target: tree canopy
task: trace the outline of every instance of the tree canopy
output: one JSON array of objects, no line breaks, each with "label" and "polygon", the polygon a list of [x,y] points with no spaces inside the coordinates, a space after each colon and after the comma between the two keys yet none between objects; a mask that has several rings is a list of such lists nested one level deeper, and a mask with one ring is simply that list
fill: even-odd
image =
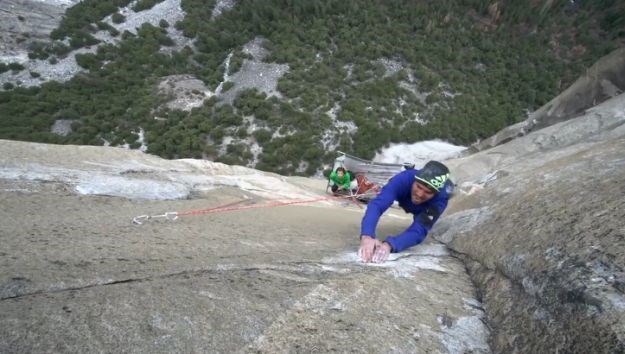
[{"label": "tree canopy", "polygon": [[[155,26],[145,23],[135,32],[119,33],[102,19],[112,14],[114,23],[125,21],[119,10],[131,2],[127,0],[85,0],[69,8],[59,27],[52,32],[52,43],[32,46],[31,58],[55,60],[78,48],[99,43],[92,34],[103,29],[118,37],[120,43],[100,45],[96,53],[76,55],[77,63],[87,71],[64,83],[46,82],[39,87],[25,88],[7,81],[0,93],[0,138],[57,143],[88,144],[127,144],[138,148],[137,132],[143,128],[149,152],[169,158],[202,157],[288,174],[312,174],[334,157],[332,147],[367,158],[389,143],[439,138],[459,144],[470,144],[522,119],[566,88],[592,63],[624,42],[625,5],[614,1],[578,2],[529,1],[503,2],[495,10],[487,0],[398,1],[351,0],[305,1],[279,0],[241,0],[233,8],[210,20],[215,0],[181,0],[185,18],[171,26],[164,20]],[[279,98],[254,90],[240,90],[231,105],[216,98],[207,99],[202,106],[189,111],[170,110],[156,88],[162,77],[187,73],[203,81],[213,92],[224,79],[224,61],[232,53],[230,76],[252,57],[242,52],[242,46],[260,36],[269,55],[263,61],[289,65],[289,71],[278,80]],[[173,26],[193,41],[193,46],[173,51],[174,42],[167,33]],[[74,119],[72,132],[66,136],[53,135],[49,130],[57,119]],[[148,9],[161,1],[145,0],[134,3],[135,12]],[[24,70],[22,65],[0,63],[0,72]],[[235,83],[224,82],[222,92],[237,88]]]}]

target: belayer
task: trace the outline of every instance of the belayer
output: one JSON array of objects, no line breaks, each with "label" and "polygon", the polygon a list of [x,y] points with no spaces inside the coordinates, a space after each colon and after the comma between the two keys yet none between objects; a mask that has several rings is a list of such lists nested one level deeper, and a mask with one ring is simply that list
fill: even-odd
[{"label": "belayer", "polygon": [[329,184],[333,193],[337,193],[341,191],[349,192],[350,190],[355,191],[357,188],[357,183],[352,177],[349,171],[348,171],[343,167],[338,167],[336,170],[332,171],[329,177]]},{"label": "belayer", "polygon": [[[380,192],[368,205],[361,224],[359,256],[363,262],[381,263],[386,261],[390,252],[400,252],[422,242],[426,237],[428,232],[446,208],[449,197],[448,188],[452,186],[448,168],[443,164],[437,161],[429,161],[421,170],[408,169],[393,176]],[[376,239],[375,229],[382,214],[392,205],[395,200],[405,212],[413,214],[413,222],[404,232],[394,236],[388,236],[383,241]]]}]

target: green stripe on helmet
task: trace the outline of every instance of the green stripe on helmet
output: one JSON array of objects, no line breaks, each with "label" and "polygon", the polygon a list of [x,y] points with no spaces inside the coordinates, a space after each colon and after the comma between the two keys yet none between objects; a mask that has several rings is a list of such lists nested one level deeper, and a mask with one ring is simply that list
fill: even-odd
[{"label": "green stripe on helmet", "polygon": [[428,186],[435,190],[437,192],[441,191],[440,190],[445,184],[449,177],[449,173],[446,173],[448,174],[437,176],[436,176],[428,180],[415,175],[415,179],[420,181],[424,183]]}]

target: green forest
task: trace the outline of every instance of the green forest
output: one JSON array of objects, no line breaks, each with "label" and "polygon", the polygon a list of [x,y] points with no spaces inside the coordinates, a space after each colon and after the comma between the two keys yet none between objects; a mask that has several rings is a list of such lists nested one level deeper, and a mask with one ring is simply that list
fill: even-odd
[{"label": "green forest", "polygon": [[[126,20],[118,11],[130,0],[84,0],[68,10],[59,27],[52,32],[50,44],[34,46],[28,57],[55,62],[77,48],[99,44],[93,33],[103,29],[120,40],[116,45],[100,43],[96,53],[75,55],[79,65],[87,70],[66,82],[47,82],[38,87],[23,87],[6,81],[0,94],[0,138],[62,144],[123,145],[139,148],[138,131],[144,129],[148,152],[167,158],[199,158],[250,166],[253,160],[250,140],[262,147],[255,168],[290,175],[311,175],[337,156],[335,151],[325,151],[321,141],[328,130],[334,131],[334,119],[326,113],[336,107],[336,121],[354,123],[356,131],[336,133],[336,149],[368,159],[387,144],[440,138],[463,146],[489,136],[505,126],[518,122],[561,92],[598,59],[623,44],[625,37],[625,4],[617,0],[577,1],[505,1],[469,0],[407,1],[344,0],[312,1],[280,0],[240,0],[234,7],[211,20],[215,0],[181,0],[185,18],[177,23],[143,24],[136,33],[120,32],[102,19],[112,14],[114,24]],[[281,99],[255,90],[245,90],[230,104],[223,104],[215,96],[191,111],[169,110],[155,88],[165,75],[192,74],[214,91],[223,79],[225,58],[233,52],[229,75],[237,71],[246,57],[241,46],[261,36],[269,55],[263,61],[289,65],[289,71],[277,82]],[[194,43],[179,50],[161,51],[176,45],[166,32],[171,27],[179,30]],[[73,119],[72,132],[65,137],[50,132],[56,119]],[[388,75],[381,59],[401,63],[401,70]],[[134,4],[135,12],[148,9],[161,1],[143,0]],[[16,63],[0,64],[0,72],[18,72],[24,68]],[[254,118],[256,130],[250,131],[249,116]],[[413,82],[421,97],[406,83]]]}]

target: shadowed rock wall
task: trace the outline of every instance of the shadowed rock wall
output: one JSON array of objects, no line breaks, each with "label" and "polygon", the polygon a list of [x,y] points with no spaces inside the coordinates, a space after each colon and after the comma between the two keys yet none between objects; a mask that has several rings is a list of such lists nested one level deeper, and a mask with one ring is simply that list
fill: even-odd
[{"label": "shadowed rock wall", "polygon": [[[593,109],[585,116],[538,131],[495,148],[449,163],[465,181],[476,179],[481,173],[490,172],[492,177],[469,195],[460,194],[434,232],[434,237],[445,243],[464,260],[484,304],[491,330],[490,348],[497,353],[620,353],[625,351],[625,229],[625,139],[624,124],[625,98],[621,95]],[[598,117],[609,124],[588,124]]]}]

